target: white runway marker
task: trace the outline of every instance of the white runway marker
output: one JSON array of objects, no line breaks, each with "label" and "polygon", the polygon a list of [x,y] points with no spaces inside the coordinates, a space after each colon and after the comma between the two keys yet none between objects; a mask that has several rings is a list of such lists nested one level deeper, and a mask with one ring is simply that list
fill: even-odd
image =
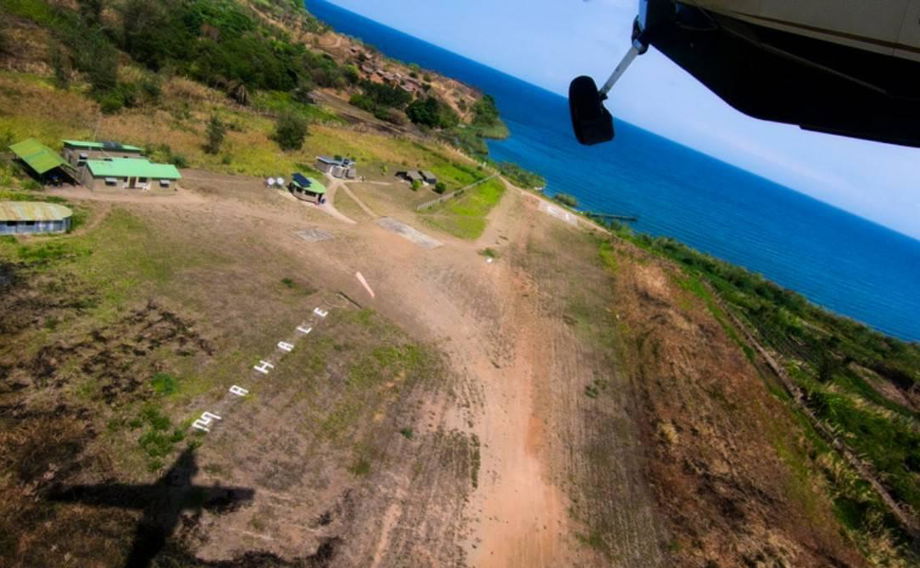
[{"label": "white runway marker", "polygon": [[355,275],[358,280],[364,287],[372,298],[375,298],[375,294],[369,285],[364,277],[360,272],[356,272]]},{"label": "white runway marker", "polygon": [[203,412],[200,418],[195,420],[192,425],[195,428],[201,430],[205,432],[210,432],[210,427],[214,420],[221,420],[221,417],[215,414],[208,412]]},{"label": "white runway marker", "polygon": [[240,396],[245,396],[250,392],[246,389],[236,385],[234,385],[229,388],[229,392],[235,395]]}]

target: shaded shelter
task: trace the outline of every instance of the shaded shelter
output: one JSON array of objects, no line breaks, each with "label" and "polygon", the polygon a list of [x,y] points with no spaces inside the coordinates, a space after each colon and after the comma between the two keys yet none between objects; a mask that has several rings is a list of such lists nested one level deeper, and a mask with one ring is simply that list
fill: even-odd
[{"label": "shaded shelter", "polygon": [[43,184],[47,183],[58,184],[62,181],[74,182],[77,178],[77,173],[63,157],[50,148],[33,138],[30,138],[21,142],[14,144],[9,147],[19,161],[25,166],[29,173]]}]

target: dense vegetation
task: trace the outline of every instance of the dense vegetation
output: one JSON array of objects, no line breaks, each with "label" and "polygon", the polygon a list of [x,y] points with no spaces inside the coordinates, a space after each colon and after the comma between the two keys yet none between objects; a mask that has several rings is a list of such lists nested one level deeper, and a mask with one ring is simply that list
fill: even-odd
[{"label": "dense vegetation", "polygon": [[116,9],[116,18],[104,18],[103,3],[93,0],[80,0],[76,11],[41,1],[6,0],[3,11],[29,19],[51,30],[55,42],[50,46],[51,62],[59,86],[66,86],[74,72],[82,73],[91,85],[93,96],[103,104],[103,110],[112,112],[123,106],[133,106],[146,98],[155,98],[159,95],[156,75],[134,82],[119,82],[119,49],[155,74],[180,74],[225,91],[239,102],[247,104],[251,90],[308,91],[316,85],[342,88],[358,78],[327,56],[315,53],[266,26],[238,3],[230,0],[167,0],[160,2],[128,0]]},{"label": "dense vegetation", "polygon": [[[920,510],[920,416],[917,410],[917,393],[920,388],[920,344],[908,343],[879,333],[864,325],[815,306],[799,295],[747,270],[696,251],[672,239],[636,235],[621,225],[617,234],[682,265],[690,277],[683,286],[705,299],[717,318],[729,329],[731,324],[719,303],[714,301],[710,290],[716,293],[725,306],[749,326],[764,345],[780,356],[781,363],[805,395],[805,403],[812,413],[876,471],[879,478],[895,500],[915,511]],[[812,431],[813,462],[830,486],[839,518],[850,529],[862,537],[888,532],[907,550],[910,538],[867,484],[846,468],[826,441]],[[736,331],[729,332],[753,360],[754,353]]]},{"label": "dense vegetation", "polygon": [[407,107],[406,112],[409,119],[415,124],[436,129],[447,129],[455,127],[459,124],[460,119],[456,112],[447,104],[432,95],[427,97],[418,99],[413,102]]},{"label": "dense vegetation", "polygon": [[545,178],[539,174],[529,171],[514,163],[510,162],[499,162],[496,165],[501,174],[508,178],[511,182],[520,187],[528,189],[536,189],[545,187],[546,182]]},{"label": "dense vegetation", "polygon": [[406,120],[399,111],[405,109],[412,99],[411,93],[397,86],[371,82],[366,80],[360,82],[361,92],[353,95],[350,100],[351,104],[372,113],[376,118],[399,124]]},{"label": "dense vegetation", "polygon": [[494,127],[501,123],[499,112],[493,97],[487,94],[475,103],[473,107],[474,118],[473,119],[473,126]]}]

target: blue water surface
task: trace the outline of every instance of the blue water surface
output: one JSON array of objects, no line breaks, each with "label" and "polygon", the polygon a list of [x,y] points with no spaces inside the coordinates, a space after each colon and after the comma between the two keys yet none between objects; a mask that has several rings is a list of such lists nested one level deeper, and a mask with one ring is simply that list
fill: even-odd
[{"label": "blue water surface", "polygon": [[677,239],[697,249],[755,271],[829,309],[903,339],[920,341],[920,242],[621,121],[617,122],[617,137],[613,143],[586,148],[573,141],[565,98],[320,0],[312,0],[306,3],[310,11],[339,31],[358,38],[396,59],[419,64],[472,85],[494,96],[512,135],[508,140],[489,143],[493,159],[513,161],[546,177],[548,193],[563,192],[576,196],[583,209],[601,212],[637,214],[640,218],[635,230]]}]

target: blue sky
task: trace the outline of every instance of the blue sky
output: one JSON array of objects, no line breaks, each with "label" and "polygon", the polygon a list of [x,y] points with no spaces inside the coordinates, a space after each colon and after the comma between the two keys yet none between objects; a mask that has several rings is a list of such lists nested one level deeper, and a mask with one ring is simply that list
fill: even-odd
[{"label": "blue sky", "polygon": [[[767,123],[738,113],[653,49],[638,59],[616,88],[608,105],[617,117],[916,238],[920,239],[920,150],[802,131],[796,127]],[[629,47],[630,32],[637,5],[636,0],[330,0],[340,6],[563,95],[572,77],[588,73],[603,82]]]}]

